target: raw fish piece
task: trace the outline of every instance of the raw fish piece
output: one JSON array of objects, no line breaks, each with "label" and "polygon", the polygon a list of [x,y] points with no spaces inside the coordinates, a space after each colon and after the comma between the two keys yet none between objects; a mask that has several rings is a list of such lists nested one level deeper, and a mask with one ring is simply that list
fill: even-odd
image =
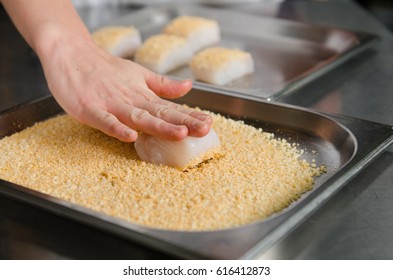
[{"label": "raw fish piece", "polygon": [[193,51],[196,52],[204,48],[215,44],[220,41],[220,31],[218,23],[216,21],[200,17],[194,16],[186,16],[180,16],[174,19],[164,28],[163,33],[168,34],[174,35],[182,37],[186,39],[190,45]]},{"label": "raw fish piece", "polygon": [[146,40],[143,44],[137,51],[135,57],[135,62],[136,62],[157,73],[164,74],[181,66],[188,64],[192,57],[193,53],[189,45],[185,39],[177,36],[171,35],[160,34],[152,36]]},{"label": "raw fish piece", "polygon": [[166,165],[177,168],[181,170],[185,170],[196,166],[202,162],[220,155],[220,141],[215,131],[212,128],[207,135],[201,138],[189,136],[180,141],[174,141],[166,140],[146,134],[140,134],[134,145],[137,153],[141,160],[152,163]]},{"label": "raw fish piece", "polygon": [[204,50],[194,56],[190,64],[191,70],[196,79],[202,81],[218,85],[225,85],[234,80],[254,72],[254,63],[250,53],[236,49],[232,49],[220,47],[213,47]]},{"label": "raw fish piece", "polygon": [[93,39],[99,47],[111,54],[115,56],[126,58],[130,58],[134,55],[136,50],[142,43],[140,34],[138,30],[132,26],[128,27],[122,26],[113,26],[109,27],[105,27],[96,31],[92,35]]}]

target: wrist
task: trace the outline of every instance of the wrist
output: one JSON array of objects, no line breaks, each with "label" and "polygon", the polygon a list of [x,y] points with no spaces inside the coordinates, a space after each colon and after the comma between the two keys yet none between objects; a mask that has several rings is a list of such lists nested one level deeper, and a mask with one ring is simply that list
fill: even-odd
[{"label": "wrist", "polygon": [[52,25],[48,24],[48,25],[42,27],[35,37],[32,43],[32,47],[37,54],[43,64],[47,59],[51,59],[55,54],[63,52],[63,55],[71,55],[79,49],[84,46],[86,46],[94,43],[91,38],[89,32],[86,30],[78,30],[74,33],[71,29],[64,30],[63,26]]}]

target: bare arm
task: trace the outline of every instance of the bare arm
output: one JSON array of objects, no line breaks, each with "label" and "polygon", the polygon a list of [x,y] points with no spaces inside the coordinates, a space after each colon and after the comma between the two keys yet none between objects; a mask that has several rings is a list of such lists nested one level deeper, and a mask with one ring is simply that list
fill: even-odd
[{"label": "bare arm", "polygon": [[172,98],[180,97],[190,90],[192,85],[191,81],[174,81],[154,73],[131,61],[111,56],[100,49],[94,44],[86,27],[78,15],[70,0],[58,0],[54,1],[40,0],[2,0],[3,4],[19,31],[28,43],[36,52],[42,64],[49,88],[56,99],[66,112],[82,123],[89,125],[123,141],[131,142],[136,140],[138,131],[172,140],[178,140],[188,136],[204,136],[209,130],[212,123],[212,118],[206,114],[185,108],[159,97]]}]

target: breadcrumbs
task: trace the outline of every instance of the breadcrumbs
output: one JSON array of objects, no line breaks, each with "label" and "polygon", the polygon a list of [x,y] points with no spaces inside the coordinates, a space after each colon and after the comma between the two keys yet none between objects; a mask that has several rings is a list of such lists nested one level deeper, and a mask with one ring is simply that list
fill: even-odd
[{"label": "breadcrumbs", "polygon": [[169,34],[182,37],[187,38],[194,32],[201,29],[206,28],[218,28],[218,24],[216,21],[200,17],[192,16],[179,16],[166,26],[163,31],[164,34]]},{"label": "breadcrumbs", "polygon": [[212,113],[214,120],[214,128],[219,136],[224,155],[185,172],[166,166],[159,166],[141,161],[136,154],[133,144],[121,142],[89,127],[79,124],[66,115],[61,115],[37,124],[20,132],[0,140],[0,178],[4,179],[49,195],[137,224],[155,228],[192,231],[199,230],[214,230],[234,227],[262,220],[283,209],[313,187],[314,177],[324,170],[300,158],[300,153],[295,146],[283,139],[277,139],[271,134],[238,121],[232,120]]},{"label": "breadcrumbs", "polygon": [[110,27],[105,27],[96,31],[92,33],[92,37],[96,44],[102,48],[102,49],[107,50],[118,44],[120,40],[126,36],[140,36],[138,30],[132,26],[112,26]]}]

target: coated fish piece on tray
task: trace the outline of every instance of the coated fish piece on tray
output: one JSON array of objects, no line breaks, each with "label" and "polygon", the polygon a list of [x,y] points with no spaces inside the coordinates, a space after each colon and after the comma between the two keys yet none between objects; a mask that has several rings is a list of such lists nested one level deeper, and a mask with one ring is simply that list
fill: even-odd
[{"label": "coated fish piece on tray", "polygon": [[221,153],[220,148],[220,141],[218,136],[212,128],[207,135],[201,138],[189,136],[180,141],[174,141],[166,140],[146,134],[140,134],[135,143],[135,148],[138,155],[142,160],[150,163],[167,165],[184,171],[185,170],[195,167],[203,162],[216,157],[219,157]]},{"label": "coated fish piece on tray", "polygon": [[159,35],[155,35],[148,38],[137,51],[135,55],[135,62],[136,62],[157,73],[164,74],[181,66],[188,64],[194,54],[186,40],[180,37],[172,35],[160,34]]},{"label": "coated fish piece on tray", "polygon": [[234,80],[254,72],[254,63],[251,54],[242,50],[219,47],[212,47],[202,51],[194,56],[190,64],[191,70],[196,79],[205,82],[218,85],[225,85]]},{"label": "coated fish piece on tray", "polygon": [[217,22],[213,20],[195,16],[183,15],[185,16],[180,16],[174,19],[163,29],[163,33],[178,36],[186,39],[195,53],[206,47],[214,45],[220,41],[220,30],[219,26]]},{"label": "coated fish piece on tray", "polygon": [[121,57],[126,58],[130,58],[134,55],[136,50],[142,44],[141,36],[138,30],[132,26],[109,26],[99,29],[92,33],[92,37],[95,42],[98,46],[112,55]]}]

